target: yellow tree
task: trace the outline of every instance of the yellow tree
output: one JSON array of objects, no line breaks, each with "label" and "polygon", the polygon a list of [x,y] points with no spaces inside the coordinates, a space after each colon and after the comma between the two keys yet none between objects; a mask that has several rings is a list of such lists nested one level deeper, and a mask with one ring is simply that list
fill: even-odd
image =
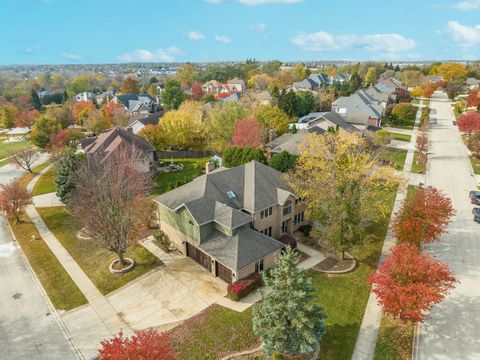
[{"label": "yellow tree", "polygon": [[463,77],[467,77],[467,69],[465,65],[458,63],[452,62],[448,62],[450,63],[446,63],[432,67],[430,74],[439,75],[443,77],[445,81],[449,82],[456,78]]},{"label": "yellow tree", "polygon": [[178,80],[180,84],[190,86],[194,83],[195,79],[196,70],[194,65],[190,63],[183,64],[177,71],[175,76],[177,80]]},{"label": "yellow tree", "polygon": [[137,81],[133,78],[131,77],[127,77],[122,83],[120,90],[122,94],[128,94],[130,93],[139,94],[140,92]]},{"label": "yellow tree", "polygon": [[318,237],[319,242],[326,243],[342,254],[363,242],[370,226],[387,214],[392,197],[400,179],[392,167],[382,165],[375,154],[368,147],[364,139],[357,135],[343,132],[321,135],[309,134],[301,146],[301,154],[293,173],[286,175],[286,179],[298,196],[306,201],[308,217],[313,223],[313,234]]},{"label": "yellow tree", "polygon": [[286,113],[276,106],[268,105],[259,107],[255,112],[254,115],[259,122],[268,130],[273,129],[275,130],[277,136],[281,135],[288,132],[288,126],[290,119]]},{"label": "yellow tree", "polygon": [[205,145],[203,140],[204,136],[203,125],[197,114],[196,114],[184,109],[167,111],[162,118],[158,126],[158,130],[163,133],[166,148],[185,149],[200,149]]},{"label": "yellow tree", "polygon": [[377,77],[376,71],[374,67],[369,67],[364,79],[365,83],[370,85],[374,83],[376,81]]}]

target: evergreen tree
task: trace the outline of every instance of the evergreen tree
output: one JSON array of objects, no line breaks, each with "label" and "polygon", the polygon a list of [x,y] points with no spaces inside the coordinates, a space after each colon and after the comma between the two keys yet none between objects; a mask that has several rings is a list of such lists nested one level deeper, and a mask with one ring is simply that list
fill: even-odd
[{"label": "evergreen tree", "polygon": [[285,172],[294,169],[296,164],[297,156],[289,153],[287,151],[283,151],[278,154],[273,155],[271,159],[269,161],[269,166],[281,172]]},{"label": "evergreen tree", "polygon": [[168,80],[165,84],[165,88],[161,96],[162,102],[166,110],[178,109],[178,108],[185,98],[185,94],[182,90],[179,82],[175,80]]},{"label": "evergreen tree", "polygon": [[61,158],[58,168],[55,182],[56,186],[56,194],[64,204],[68,200],[70,192],[74,187],[74,176],[75,172],[78,167],[79,159],[73,151],[69,151],[65,156]]},{"label": "evergreen tree", "polygon": [[33,106],[36,110],[40,110],[41,106],[42,106],[41,101],[39,97],[37,92],[33,89],[31,91],[31,99]]},{"label": "evergreen tree", "polygon": [[358,73],[354,73],[350,78],[348,88],[349,86],[349,92],[352,93],[356,92],[357,90],[361,88],[362,84],[362,80]]},{"label": "evergreen tree", "polygon": [[326,317],[321,306],[313,303],[315,296],[315,289],[310,279],[305,276],[304,270],[298,268],[299,256],[288,246],[277,266],[271,270],[270,274],[264,276],[265,286],[271,290],[270,292],[261,291],[262,301],[253,308],[253,331],[262,341],[264,353],[269,356],[275,353],[281,354],[310,353],[314,351],[317,344],[325,332],[324,318]]}]

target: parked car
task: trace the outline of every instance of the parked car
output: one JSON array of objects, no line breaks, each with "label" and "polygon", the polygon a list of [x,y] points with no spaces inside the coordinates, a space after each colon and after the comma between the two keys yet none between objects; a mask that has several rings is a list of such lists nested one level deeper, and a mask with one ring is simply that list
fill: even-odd
[{"label": "parked car", "polygon": [[472,212],[474,216],[474,221],[479,222],[480,224],[480,208],[476,207],[477,208],[473,208]]},{"label": "parked car", "polygon": [[480,205],[480,191],[473,190],[469,192],[469,196],[471,200],[471,203],[476,205]]}]

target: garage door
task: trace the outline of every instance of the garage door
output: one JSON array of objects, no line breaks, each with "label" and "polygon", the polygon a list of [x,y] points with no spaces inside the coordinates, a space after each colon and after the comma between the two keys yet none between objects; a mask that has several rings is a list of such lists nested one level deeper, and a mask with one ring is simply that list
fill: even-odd
[{"label": "garage door", "polygon": [[222,264],[217,261],[216,264],[216,276],[220,277],[220,278],[228,283],[231,283],[232,281],[232,271],[228,268]]},{"label": "garage door", "polygon": [[187,256],[191,258],[201,265],[209,271],[211,272],[211,260],[210,256],[209,256],[194,246],[187,242],[186,244]]}]

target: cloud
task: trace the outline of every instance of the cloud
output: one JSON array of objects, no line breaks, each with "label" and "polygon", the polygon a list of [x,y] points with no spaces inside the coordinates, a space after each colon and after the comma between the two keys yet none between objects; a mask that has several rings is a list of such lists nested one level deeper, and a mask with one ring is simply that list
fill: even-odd
[{"label": "cloud", "polygon": [[38,53],[41,49],[39,46],[31,46],[24,49],[23,48],[23,53],[29,54],[33,55]]},{"label": "cloud", "polygon": [[461,10],[469,10],[476,9],[480,8],[480,0],[465,0],[467,1],[462,1],[456,4],[456,8],[460,9]]},{"label": "cloud", "polygon": [[454,42],[458,43],[461,47],[468,48],[473,47],[480,43],[480,25],[470,26],[461,24],[456,21],[449,21],[447,27],[447,32],[450,36]]},{"label": "cloud", "polygon": [[76,61],[84,59],[83,58],[83,56],[75,53],[63,52],[62,51],[61,55],[64,59]]},{"label": "cloud", "polygon": [[124,62],[175,62],[175,57],[182,54],[182,51],[177,47],[173,46],[166,49],[159,49],[151,51],[144,49],[138,49],[134,51],[129,53],[125,53],[119,56],[118,55],[118,59]]},{"label": "cloud", "polygon": [[189,31],[187,34],[188,39],[195,41],[198,41],[205,40],[205,36],[200,32],[196,31]]},{"label": "cloud", "polygon": [[[290,4],[303,2],[303,0],[233,0],[235,1],[242,4],[249,6],[254,6],[264,4]],[[223,3],[223,0],[204,0],[205,2],[213,4],[218,4]]]},{"label": "cloud", "polygon": [[351,34],[335,36],[324,31],[313,33],[303,33],[298,35],[292,39],[292,43],[300,47],[302,50],[312,52],[324,52],[339,51],[358,48],[373,52],[392,53],[404,52],[412,49],[416,47],[415,41],[398,34],[382,34],[360,35]]},{"label": "cloud", "polygon": [[229,37],[225,35],[218,35],[214,36],[214,39],[219,42],[226,43],[231,43],[232,41],[233,40]]},{"label": "cloud", "polygon": [[263,23],[257,23],[259,24],[252,25],[251,24],[250,29],[261,33],[265,31],[267,28],[267,24]]}]

